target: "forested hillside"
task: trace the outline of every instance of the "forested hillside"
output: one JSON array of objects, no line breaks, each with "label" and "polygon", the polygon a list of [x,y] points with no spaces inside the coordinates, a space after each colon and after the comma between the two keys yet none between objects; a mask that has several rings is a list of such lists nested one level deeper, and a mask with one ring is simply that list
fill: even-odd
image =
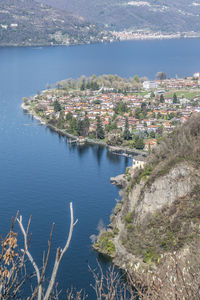
[{"label": "forested hillside", "polygon": [[110,35],[103,31],[97,26],[85,21],[83,18],[55,8],[36,2],[33,0],[8,0],[4,1],[0,0],[0,45],[43,45],[66,44],[70,44],[87,43],[104,41],[110,38]]},{"label": "forested hillside", "polygon": [[37,0],[39,1],[53,5],[53,6],[62,8],[81,15],[93,22],[97,22],[105,25],[110,29],[122,30],[127,29],[150,29],[153,31],[161,31],[169,33],[174,32],[179,32],[200,31],[200,22],[199,18],[200,10],[200,1],[193,1],[180,0],[176,1],[168,0],[151,0],[139,1],[117,0],[67,0],[69,1],[61,0]]}]

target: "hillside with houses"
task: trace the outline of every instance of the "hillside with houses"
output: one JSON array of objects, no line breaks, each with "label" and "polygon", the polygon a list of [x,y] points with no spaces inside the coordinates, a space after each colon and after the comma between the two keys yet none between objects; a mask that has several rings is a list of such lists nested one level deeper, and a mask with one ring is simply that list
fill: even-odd
[{"label": "hillside with houses", "polygon": [[148,151],[149,152],[160,143],[164,136],[172,132],[177,125],[183,123],[193,114],[200,112],[200,73],[195,73],[192,77],[163,79],[162,76],[153,81],[149,81],[145,78],[140,78],[136,75],[132,78],[128,79],[122,78],[116,75],[105,75],[97,77],[94,75],[88,78],[84,76],[76,80],[69,79],[59,82],[53,88],[48,85],[46,90],[32,97],[23,99],[24,102],[23,107],[40,117],[46,124],[62,130],[62,132],[72,135],[75,139],[79,139],[85,142],[100,141],[108,145]]},{"label": "hillside with houses", "polygon": [[74,14],[39,3],[33,0],[24,1],[22,0],[8,0],[4,1],[0,1],[0,46],[33,46],[56,45],[65,45],[88,44],[98,42],[113,41],[113,37],[110,33],[87,21],[83,18]]}]

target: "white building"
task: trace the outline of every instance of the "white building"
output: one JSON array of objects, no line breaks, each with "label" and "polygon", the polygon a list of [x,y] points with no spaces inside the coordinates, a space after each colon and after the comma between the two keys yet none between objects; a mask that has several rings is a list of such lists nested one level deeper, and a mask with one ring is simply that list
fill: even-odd
[{"label": "white building", "polygon": [[9,25],[13,28],[18,27],[18,24],[17,23],[13,23]]},{"label": "white building", "polygon": [[138,156],[137,158],[137,156],[133,159],[132,170],[135,170],[137,168],[142,169],[140,168],[144,168],[146,162],[146,158],[142,156]]},{"label": "white building", "polygon": [[143,84],[143,88],[146,90],[157,89],[158,87],[158,83],[154,81],[144,81]]}]

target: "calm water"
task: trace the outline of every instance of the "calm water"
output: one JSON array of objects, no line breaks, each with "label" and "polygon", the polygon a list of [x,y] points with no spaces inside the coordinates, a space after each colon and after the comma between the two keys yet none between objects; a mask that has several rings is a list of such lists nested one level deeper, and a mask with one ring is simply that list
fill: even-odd
[{"label": "calm water", "polygon": [[[64,289],[73,285],[79,288],[86,288],[89,292],[92,278],[88,271],[88,264],[95,268],[97,255],[92,251],[89,236],[97,232],[97,224],[101,218],[108,225],[110,215],[119,191],[109,183],[109,178],[123,172],[131,161],[121,157],[109,154],[106,149],[96,146],[90,146],[81,148],[69,147],[65,139],[52,132],[44,126],[40,126],[37,120],[33,120],[30,116],[24,113],[20,107],[22,97],[33,95],[39,90],[44,89],[47,83],[52,84],[62,79],[70,77],[76,78],[82,75],[113,73],[128,77],[136,74],[153,79],[157,71],[164,71],[171,76],[186,76],[200,70],[200,62],[199,58],[200,40],[185,40],[157,41],[128,42],[102,45],[91,45],[71,47],[23,48],[0,48],[0,55],[0,214],[0,231],[2,235],[8,231],[11,217],[18,209],[23,216],[25,224],[31,214],[32,216],[31,231],[33,235],[31,245],[31,252],[40,266],[42,261],[42,252],[46,247],[51,224],[56,222],[53,244],[52,258],[57,245],[63,246],[69,222],[69,201],[73,202],[75,215],[79,220],[74,232],[70,248],[64,258],[58,274],[59,287]],[[89,298],[93,299],[92,293]]]}]

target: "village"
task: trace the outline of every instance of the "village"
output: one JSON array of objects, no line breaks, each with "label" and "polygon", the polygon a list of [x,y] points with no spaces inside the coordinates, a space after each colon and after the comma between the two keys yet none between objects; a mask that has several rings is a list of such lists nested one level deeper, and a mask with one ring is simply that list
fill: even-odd
[{"label": "village", "polygon": [[81,77],[76,81],[69,79],[56,84],[56,88],[47,87],[43,92],[29,98],[23,98],[24,107],[38,116],[46,123],[54,126],[63,130],[82,141],[102,141],[108,145],[126,147],[150,152],[162,139],[163,135],[170,133],[178,124],[183,123],[193,114],[200,112],[200,75],[197,71],[192,77],[166,79],[161,72],[160,77],[153,81],[143,79],[139,79],[137,75],[132,79],[123,79],[115,75],[104,75],[97,78],[94,74],[91,78]]}]

